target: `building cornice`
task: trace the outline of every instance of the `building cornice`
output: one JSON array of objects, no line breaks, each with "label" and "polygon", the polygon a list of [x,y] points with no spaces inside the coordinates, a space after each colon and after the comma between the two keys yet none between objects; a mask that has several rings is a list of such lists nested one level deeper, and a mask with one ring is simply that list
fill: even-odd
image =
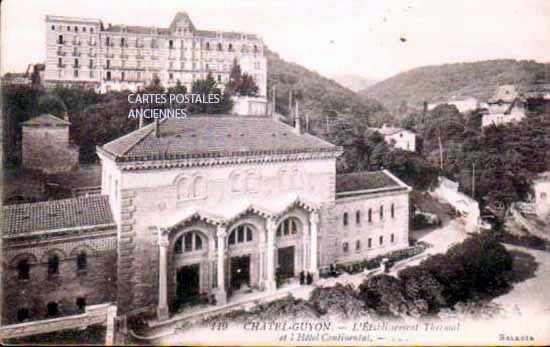
[{"label": "building cornice", "polygon": [[116,162],[118,167],[122,170],[126,171],[130,171],[150,169],[183,168],[228,165],[293,161],[335,159],[343,153],[340,147],[330,150],[323,151],[315,150],[277,151],[262,151],[225,153],[221,152],[197,154],[168,154],[164,155],[160,154],[145,156],[119,157],[111,153],[100,147],[97,147],[98,154],[101,154]]}]

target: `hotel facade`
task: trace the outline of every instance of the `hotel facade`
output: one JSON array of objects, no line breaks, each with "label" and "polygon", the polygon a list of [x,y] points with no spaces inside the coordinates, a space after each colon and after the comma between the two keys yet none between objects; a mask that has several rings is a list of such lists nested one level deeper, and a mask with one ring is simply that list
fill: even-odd
[{"label": "hotel facade", "polygon": [[92,87],[101,92],[127,89],[135,91],[152,81],[156,75],[165,87],[175,86],[178,81],[190,91],[193,80],[204,79],[210,72],[222,89],[228,79],[234,59],[240,64],[242,72],[253,76],[259,88],[259,96],[266,96],[267,70],[263,41],[257,35],[244,33],[202,30],[196,29],[187,13],[181,12],[176,14],[168,28],[104,24],[100,19],[94,19],[46,15],[46,58],[45,85],[80,85]]}]

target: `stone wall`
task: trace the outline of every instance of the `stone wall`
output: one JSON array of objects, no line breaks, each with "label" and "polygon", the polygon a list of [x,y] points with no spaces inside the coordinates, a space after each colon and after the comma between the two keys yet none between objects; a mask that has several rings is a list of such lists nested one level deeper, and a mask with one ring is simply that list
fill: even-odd
[{"label": "stone wall", "polygon": [[[116,239],[113,235],[108,237],[87,239],[79,241],[69,241],[32,246],[32,242],[25,242],[25,246],[12,245],[4,240],[5,249],[4,266],[5,268],[3,286],[4,295],[3,299],[4,309],[2,320],[3,324],[10,324],[17,323],[17,311],[22,308],[28,308],[30,316],[30,320],[47,319],[47,303],[52,302],[58,303],[59,317],[79,313],[79,309],[76,303],[77,297],[85,298],[86,305],[91,305],[114,301],[116,290]],[[48,275],[48,255],[53,252],[60,258],[58,275]],[[30,274],[29,279],[19,279],[17,263],[24,258],[28,259],[30,264]],[[76,256],[80,250],[85,250],[87,254],[87,263],[86,270],[77,270]]]},{"label": "stone wall", "polygon": [[[408,191],[379,193],[359,195],[355,197],[339,198],[336,202],[335,212],[338,235],[337,258],[337,263],[346,263],[371,258],[389,251],[409,247],[409,198]],[[383,218],[380,217],[380,206],[384,207]],[[394,216],[390,215],[392,203],[394,207]],[[344,224],[344,216],[347,212],[347,225]],[[368,214],[371,209],[371,220],[369,223]],[[359,224],[355,217],[359,211]],[[347,242],[347,253],[343,248]],[[369,248],[369,238],[372,242]],[[356,248],[359,241],[359,249]],[[379,242],[382,236],[382,243]]]},{"label": "stone wall", "polygon": [[23,167],[29,169],[37,169],[49,174],[52,173],[68,171],[78,167],[79,154],[77,148],[69,145],[69,127],[39,127],[23,126],[23,140],[22,147]]}]

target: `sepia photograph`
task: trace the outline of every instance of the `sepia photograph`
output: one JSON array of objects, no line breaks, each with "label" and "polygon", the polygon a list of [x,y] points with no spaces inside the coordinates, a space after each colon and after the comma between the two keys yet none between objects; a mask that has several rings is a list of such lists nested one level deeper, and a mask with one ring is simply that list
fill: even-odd
[{"label": "sepia photograph", "polygon": [[550,0],[339,0],[131,0],[3,0],[0,7],[0,342],[5,345],[338,346],[542,346],[550,344]]}]

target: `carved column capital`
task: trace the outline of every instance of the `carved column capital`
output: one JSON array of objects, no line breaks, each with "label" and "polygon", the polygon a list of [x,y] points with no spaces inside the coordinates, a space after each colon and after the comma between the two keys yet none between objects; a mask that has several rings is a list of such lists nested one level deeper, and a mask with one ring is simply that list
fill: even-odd
[{"label": "carved column capital", "polygon": [[315,211],[312,211],[309,217],[310,223],[313,224],[318,224],[320,219],[318,210],[313,210]]},{"label": "carved column capital", "polygon": [[162,229],[160,229],[157,242],[159,246],[160,247],[165,248],[169,246],[169,238],[167,233]]},{"label": "carved column capital", "polygon": [[217,231],[216,233],[218,238],[222,238],[222,239],[226,237],[227,235],[227,227],[224,225],[218,225],[217,227]]}]

